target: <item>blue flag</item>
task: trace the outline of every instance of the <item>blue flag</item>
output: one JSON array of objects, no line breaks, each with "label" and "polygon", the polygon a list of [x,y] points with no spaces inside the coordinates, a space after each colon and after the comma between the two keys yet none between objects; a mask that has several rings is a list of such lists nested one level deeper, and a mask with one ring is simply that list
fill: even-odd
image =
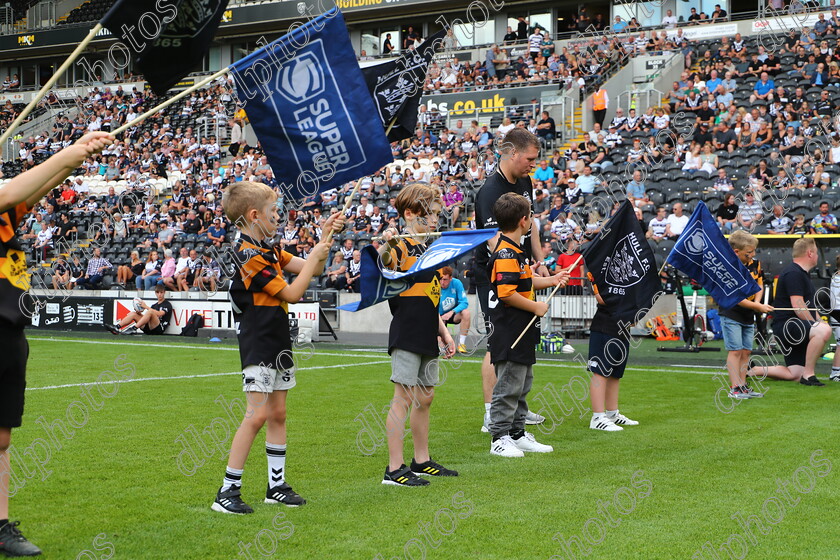
[{"label": "blue flag", "polygon": [[278,182],[287,198],[299,200],[375,172],[394,159],[378,112],[357,62],[341,12],[333,8],[230,66],[238,96],[259,139]]},{"label": "blue flag", "polygon": [[414,263],[407,271],[394,271],[380,268],[380,260],[376,249],[371,245],[364,246],[361,253],[360,288],[361,300],[340,306],[339,309],[350,311],[358,311],[394,297],[411,287],[413,283],[412,277],[424,271],[441,267],[491,239],[498,232],[495,228],[491,229],[444,232]]},{"label": "blue flag", "polygon": [[700,201],[666,261],[699,283],[716,301],[722,309],[731,309],[744,299],[761,290],[744,264],[742,264],[724,236],[712,215],[704,203]]}]

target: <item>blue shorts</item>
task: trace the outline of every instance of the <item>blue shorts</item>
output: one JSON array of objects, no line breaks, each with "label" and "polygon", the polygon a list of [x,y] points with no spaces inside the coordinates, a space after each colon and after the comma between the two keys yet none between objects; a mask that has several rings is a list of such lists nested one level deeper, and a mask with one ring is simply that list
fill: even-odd
[{"label": "blue shorts", "polygon": [[755,333],[755,329],[754,324],[746,325],[725,316],[720,316],[722,330],[725,348],[729,351],[752,350]]},{"label": "blue shorts", "polygon": [[589,356],[587,365],[590,372],[601,376],[619,379],[623,377],[629,353],[628,344],[624,339],[596,331],[591,331],[589,342]]}]

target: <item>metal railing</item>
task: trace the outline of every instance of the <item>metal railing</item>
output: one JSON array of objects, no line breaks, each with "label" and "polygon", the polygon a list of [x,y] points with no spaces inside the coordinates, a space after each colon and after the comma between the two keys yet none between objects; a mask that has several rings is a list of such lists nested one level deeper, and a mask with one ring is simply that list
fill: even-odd
[{"label": "metal railing", "polygon": [[27,26],[28,30],[37,30],[54,28],[56,24],[56,3],[52,0],[46,0],[38,3],[31,7],[27,11]]},{"label": "metal railing", "polygon": [[[654,88],[650,88],[645,90],[639,90],[635,89],[626,90],[618,94],[617,99],[617,106],[622,108],[628,115],[630,109],[636,109],[638,115],[645,111],[649,106],[660,106],[665,95],[662,91]],[[651,99],[656,100],[651,103]]]}]

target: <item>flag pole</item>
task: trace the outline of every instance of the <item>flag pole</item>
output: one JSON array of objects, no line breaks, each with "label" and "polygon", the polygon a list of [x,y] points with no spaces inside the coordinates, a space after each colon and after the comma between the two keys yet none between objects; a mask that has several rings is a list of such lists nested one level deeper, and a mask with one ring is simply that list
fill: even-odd
[{"label": "flag pole", "polygon": [[[515,348],[520,341],[528,331],[534,323],[538,315],[534,315],[528,324],[511,346],[511,348]],[[569,273],[577,266],[581,259],[583,259],[583,255],[580,255],[572,265],[566,269]],[[559,283],[551,292],[548,297],[549,303],[557,291],[560,287]]]},{"label": "flag pole", "polygon": [[169,99],[138,116],[138,117],[111,132],[112,135],[116,135],[141,122],[147,118],[157,113],[161,110],[171,105],[195,91],[205,86],[230,71],[230,67],[226,67],[201,81],[186,89]]},{"label": "flag pole", "polygon": [[9,126],[0,138],[0,146],[4,145],[7,140],[21,123],[31,112],[45,96],[63,74],[75,61],[81,53],[94,38],[103,27],[101,23],[97,23],[89,32],[85,38],[75,49],[18,116]]},{"label": "flag pole", "polygon": [[[352,192],[349,194],[344,206],[342,213],[346,214],[349,210],[352,204],[353,198],[359,192],[362,182],[361,177],[357,182]],[[331,228],[324,240],[326,242],[331,242],[334,232]]]},{"label": "flag pole", "polygon": [[386,129],[386,137],[390,132],[395,125],[398,117],[394,117]]},{"label": "flag pole", "polygon": [[[440,237],[444,232],[430,232],[428,233],[402,234],[393,236],[392,235],[391,239],[401,240],[411,238],[436,237]],[[384,241],[384,237],[380,236],[373,239],[379,242]]]}]

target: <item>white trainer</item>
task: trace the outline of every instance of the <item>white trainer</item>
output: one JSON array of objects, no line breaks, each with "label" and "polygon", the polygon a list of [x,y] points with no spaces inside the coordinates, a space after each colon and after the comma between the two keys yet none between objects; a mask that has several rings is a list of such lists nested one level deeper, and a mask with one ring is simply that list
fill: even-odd
[{"label": "white trainer", "polygon": [[483,420],[483,424],[481,428],[481,432],[484,433],[489,433],[490,417],[490,415],[489,410],[487,413],[486,411]]},{"label": "white trainer", "polygon": [[533,435],[526,431],[523,436],[518,439],[513,439],[513,444],[520,450],[524,452],[548,453],[553,452],[553,446],[542,444],[536,441]]},{"label": "white trainer", "polygon": [[568,344],[564,344],[561,350],[562,353],[569,354],[574,353],[575,350],[574,347]]},{"label": "white trainer", "polygon": [[592,429],[604,431],[621,431],[624,429],[622,427],[617,425],[611,420],[605,416],[597,419],[593,417],[590,422],[590,428]]},{"label": "white trainer", "polygon": [[528,425],[542,424],[545,420],[545,417],[528,410],[526,415],[525,422]]},{"label": "white trainer", "polygon": [[610,418],[615,425],[622,426],[632,426],[639,425],[639,422],[631,419],[620,413],[619,413],[614,417]]},{"label": "white trainer", "polygon": [[509,435],[505,435],[491,443],[490,454],[506,457],[524,457],[524,452],[520,449],[517,446]]}]

